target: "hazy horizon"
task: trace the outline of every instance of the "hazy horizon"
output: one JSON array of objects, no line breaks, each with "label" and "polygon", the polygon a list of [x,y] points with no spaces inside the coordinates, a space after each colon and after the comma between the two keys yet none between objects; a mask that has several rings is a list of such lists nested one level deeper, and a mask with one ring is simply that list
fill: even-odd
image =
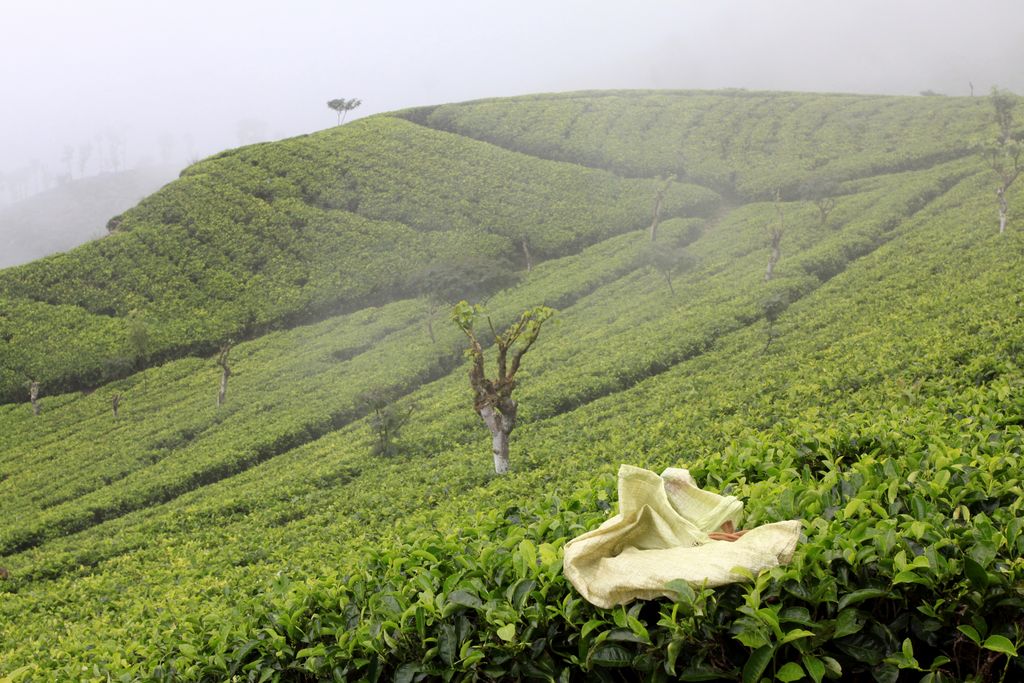
[{"label": "hazy horizon", "polygon": [[[397,1],[378,5],[312,0],[286,6],[265,1],[202,3],[192,0],[155,2],[45,0],[8,7],[0,34],[0,70],[8,105],[0,116],[0,180],[30,175],[37,185],[150,163],[184,164],[224,148],[312,132],[336,124],[326,101],[338,97],[359,97],[364,103],[349,118],[412,106],[540,92],[592,89],[700,89],[733,88],[915,95],[927,90],[953,95],[987,94],[992,86],[1024,92],[1024,5],[1007,0],[985,0],[968,5],[950,0],[846,3],[811,1],[639,2],[627,8],[608,2],[517,3],[512,10],[462,1],[433,5]],[[0,184],[0,204],[7,198]]]}]

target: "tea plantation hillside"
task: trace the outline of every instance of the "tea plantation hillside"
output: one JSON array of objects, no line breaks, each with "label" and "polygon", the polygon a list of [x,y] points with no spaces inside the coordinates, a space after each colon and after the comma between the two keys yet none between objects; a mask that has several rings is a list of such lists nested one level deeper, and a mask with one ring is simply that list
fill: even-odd
[{"label": "tea plantation hillside", "polygon": [[[114,235],[64,255],[0,272],[0,567],[0,680],[273,680],[1015,680],[1024,676],[1024,502],[1024,223],[998,235],[993,173],[977,149],[996,132],[986,98],[898,98],[758,93],[600,92],[515,98],[415,109],[368,118],[310,136],[229,151],[189,168],[181,178],[113,221]],[[615,514],[617,465],[688,467],[703,486],[746,501],[745,527],[786,519],[803,519],[804,533],[792,564],[716,591],[675,584],[677,597],[604,610],[585,603],[560,573],[563,543]],[[494,476],[487,433],[471,405],[461,333],[426,300],[417,272],[469,257],[512,262],[515,281],[490,289],[487,305],[497,327],[538,303],[559,309],[523,362],[510,474]],[[380,405],[371,395],[385,396],[392,414],[408,416],[387,457],[376,454]],[[217,406],[217,347],[232,338],[228,401]],[[780,232],[780,257],[766,281],[772,231]],[[42,386],[38,416],[27,401],[30,379]],[[1024,201],[1015,185],[1009,206]]]}]

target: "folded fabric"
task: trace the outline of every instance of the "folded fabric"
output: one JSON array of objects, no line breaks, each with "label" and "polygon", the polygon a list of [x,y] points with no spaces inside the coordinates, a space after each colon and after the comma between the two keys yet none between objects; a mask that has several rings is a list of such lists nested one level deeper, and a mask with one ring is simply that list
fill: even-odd
[{"label": "folded fabric", "polygon": [[743,504],[733,496],[723,496],[701,489],[686,469],[668,468],[660,476],[648,470],[623,464],[618,473],[619,513],[594,530],[577,537],[565,544],[563,570],[567,578],[588,601],[599,607],[608,608],[637,599],[672,597],[675,593],[665,587],[672,580],[682,579],[694,586],[714,587],[743,580],[743,575],[733,572],[736,567],[755,573],[790,561],[801,531],[801,521],[795,520],[767,524],[749,530],[735,541],[713,540],[707,536],[729,522],[738,528]]}]

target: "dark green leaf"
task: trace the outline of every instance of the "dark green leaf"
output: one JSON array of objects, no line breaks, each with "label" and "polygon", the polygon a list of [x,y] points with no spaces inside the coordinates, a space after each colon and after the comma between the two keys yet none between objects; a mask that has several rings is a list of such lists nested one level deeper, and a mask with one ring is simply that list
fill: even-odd
[{"label": "dark green leaf", "polygon": [[891,594],[889,590],[873,588],[866,588],[853,591],[844,595],[839,601],[837,609],[841,611],[847,607],[869,599],[885,597]]},{"label": "dark green leaf", "polygon": [[855,609],[850,608],[840,611],[836,619],[835,626],[834,638],[839,638],[859,632],[862,628],[864,623],[864,617],[862,613]]},{"label": "dark green leaf", "polygon": [[632,660],[632,655],[629,650],[621,646],[609,643],[605,643],[598,647],[595,651],[591,653],[590,661],[597,666],[610,667],[622,667],[629,666]]},{"label": "dark green leaf", "polygon": [[457,590],[447,595],[447,599],[449,603],[460,605],[468,608],[477,609],[482,607],[483,603],[480,598],[473,594],[463,590]]},{"label": "dark green leaf", "polygon": [[989,583],[988,573],[982,565],[969,556],[964,556],[964,570],[965,574],[972,585],[976,590],[983,591],[988,587]]}]

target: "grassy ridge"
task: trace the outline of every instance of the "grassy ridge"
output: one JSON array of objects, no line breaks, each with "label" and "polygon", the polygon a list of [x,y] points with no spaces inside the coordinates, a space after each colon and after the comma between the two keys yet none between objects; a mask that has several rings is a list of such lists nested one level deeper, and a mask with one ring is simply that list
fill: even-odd
[{"label": "grassy ridge", "polygon": [[[456,330],[438,325],[438,344],[429,344],[420,302],[400,301],[240,343],[226,411],[212,409],[217,371],[211,359],[180,359],[84,395],[49,396],[38,419],[25,405],[0,405],[0,474],[5,518],[31,511],[0,529],[12,575],[0,606],[0,671],[30,677],[217,680],[447,676],[621,679],[689,674],[736,679],[746,666],[784,677],[833,673],[890,680],[922,668],[941,676],[996,678],[1004,666],[1019,672],[1011,652],[1019,622],[1024,547],[1018,539],[1024,336],[1020,234],[995,235],[988,178],[980,161],[968,158],[935,163],[918,160],[915,170],[844,181],[828,226],[810,202],[749,203],[701,220],[665,222],[659,242],[686,239],[697,266],[675,279],[676,294],[639,258],[648,237],[642,229],[610,237],[573,255],[550,260],[489,301],[498,321],[543,301],[562,309],[527,360],[520,390],[522,423],[513,436],[513,474],[497,480],[488,474],[487,438],[470,408],[462,370],[447,372]],[[807,535],[792,566],[724,590],[606,611],[583,604],[559,574],[561,543],[605,519],[614,500],[613,472],[620,461],[652,467],[687,466],[709,487],[747,499],[748,524],[800,517]],[[416,405],[393,460],[371,457],[372,426],[358,412],[332,424],[366,385],[401,387],[400,410]],[[782,208],[787,227],[775,280],[762,282],[768,250],[764,232]],[[763,303],[780,294],[788,303],[768,340]],[[226,463],[242,464],[222,477],[195,483],[192,472]],[[112,390],[126,394],[122,421],[108,414]],[[284,448],[249,463],[246,456],[279,439]],[[86,516],[95,509],[119,510],[105,519]]]}]

